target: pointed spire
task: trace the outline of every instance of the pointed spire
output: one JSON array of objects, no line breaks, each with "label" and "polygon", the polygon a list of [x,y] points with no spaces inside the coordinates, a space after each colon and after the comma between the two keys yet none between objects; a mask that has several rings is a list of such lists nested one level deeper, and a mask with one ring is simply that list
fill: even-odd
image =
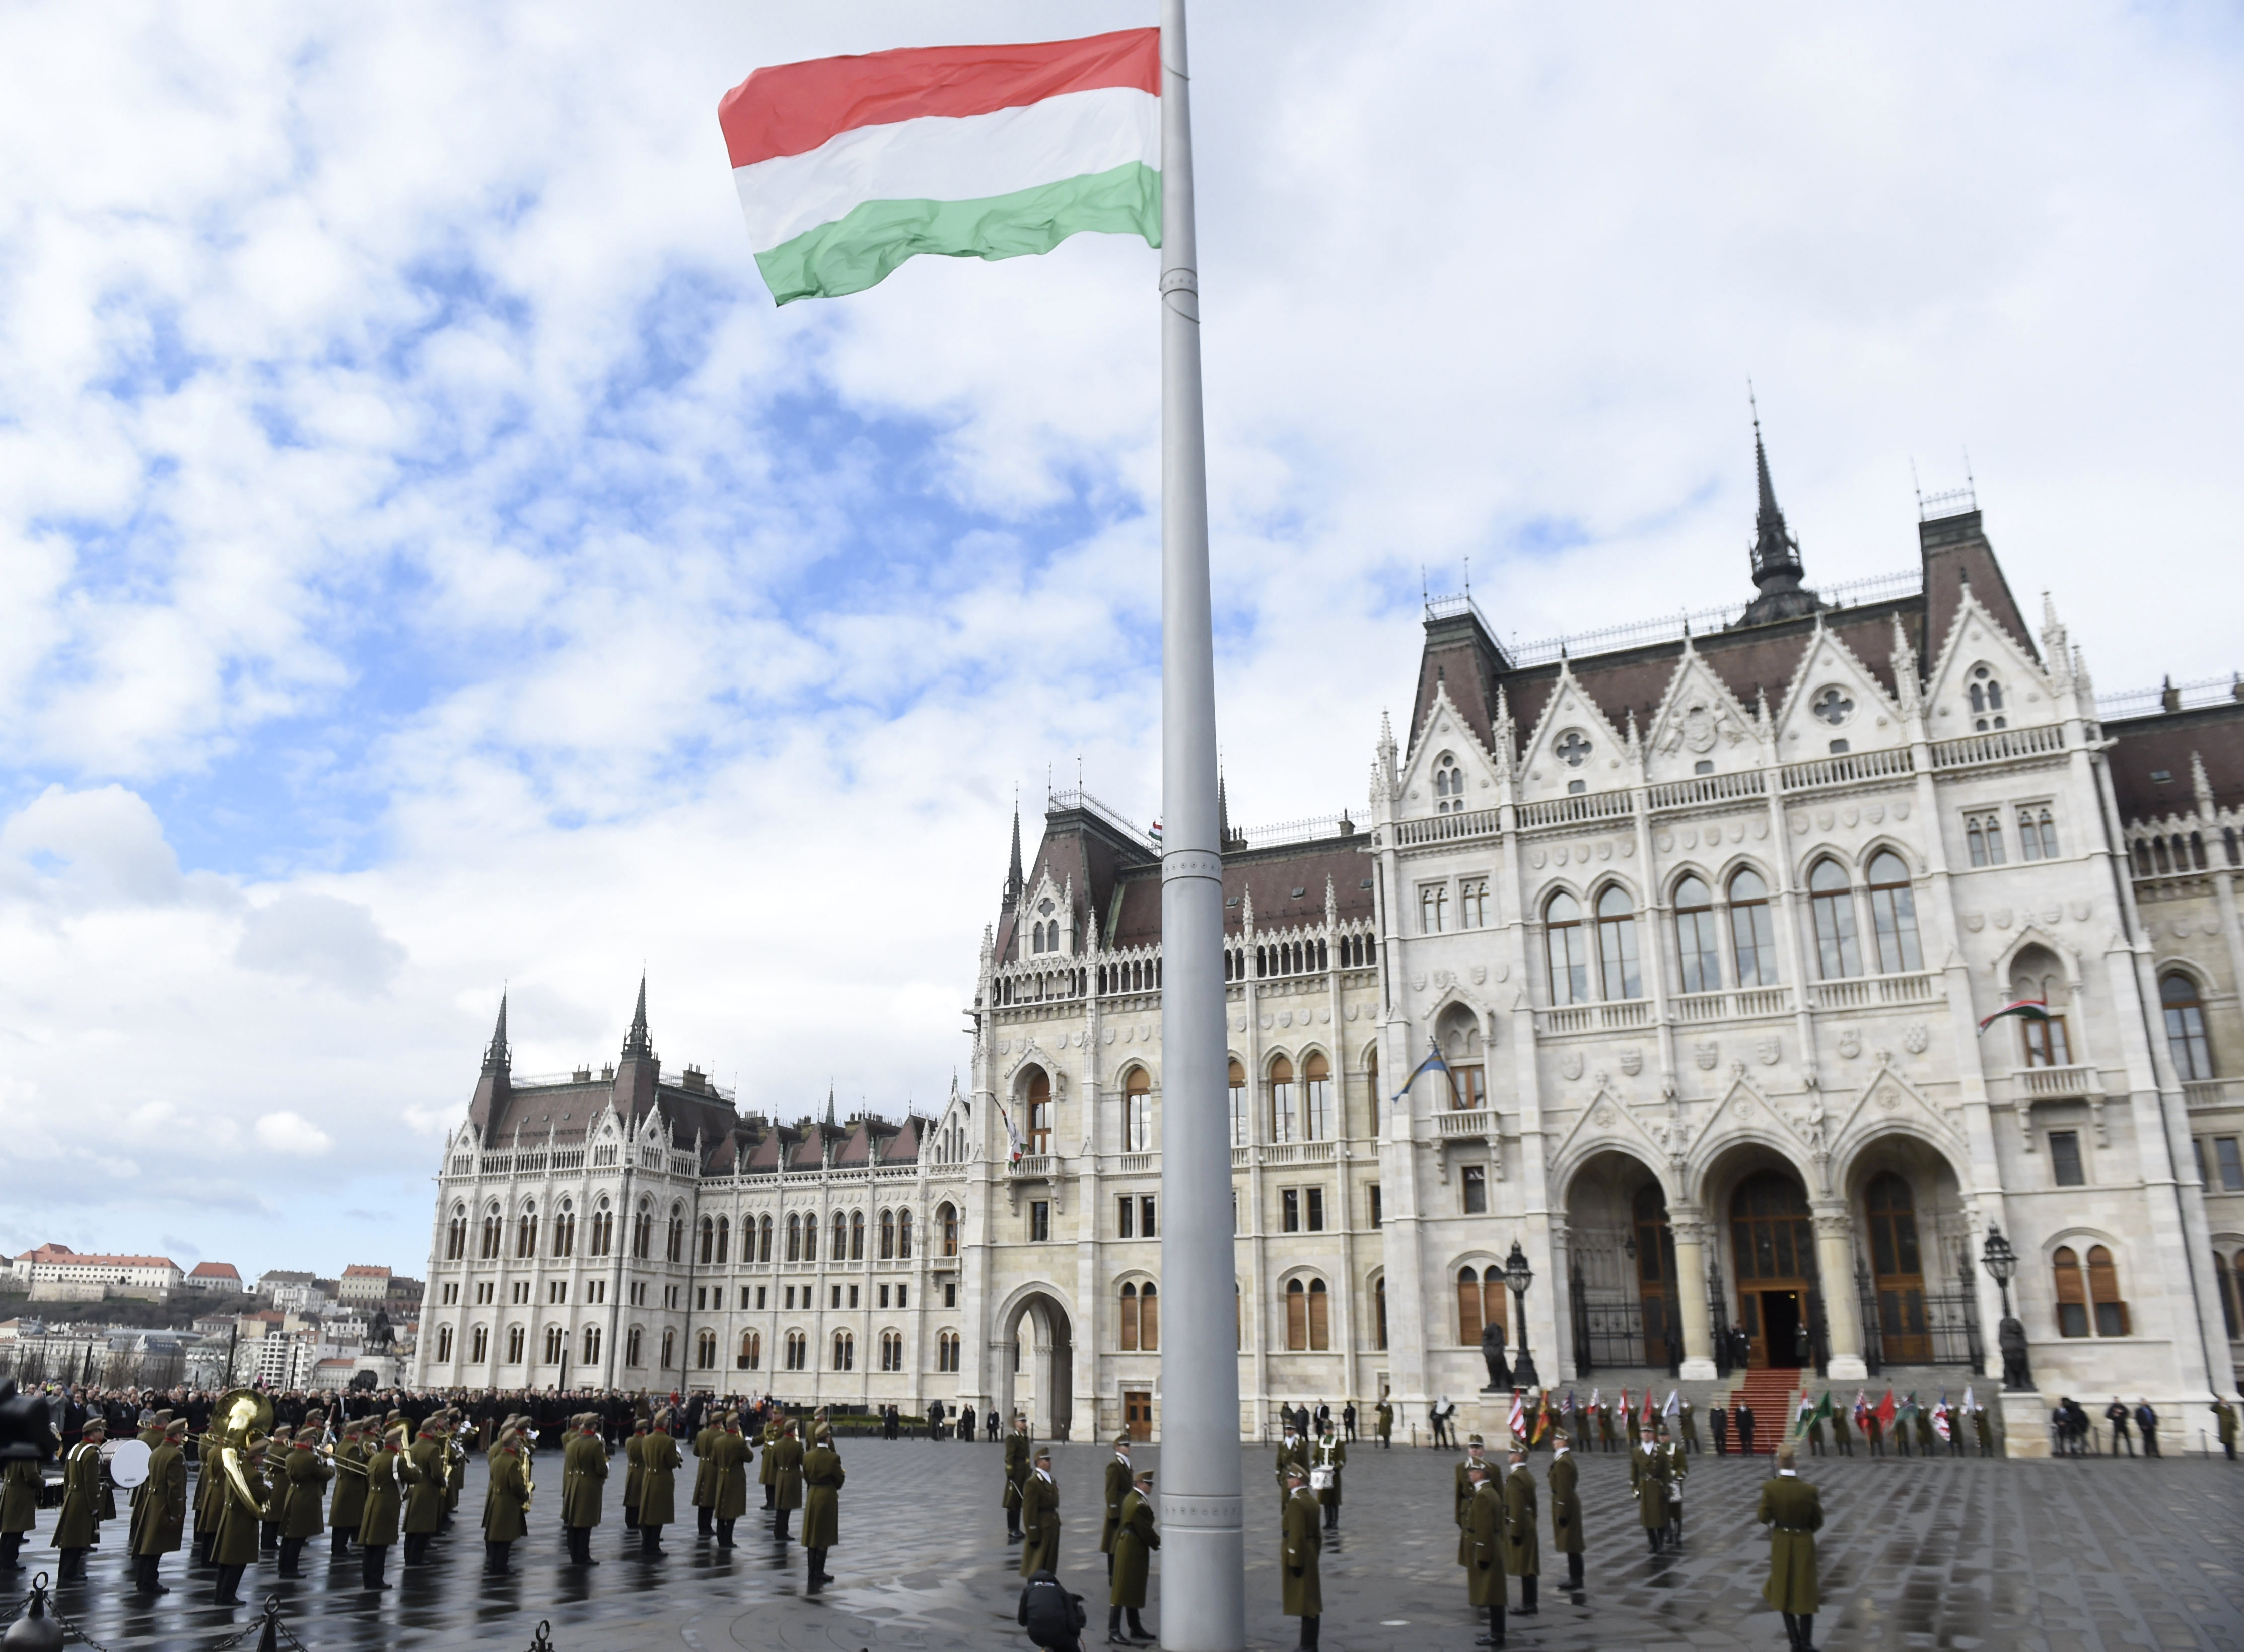
[{"label": "pointed spire", "polygon": [[824,1120],[825,1126],[829,1129],[837,1128],[836,1110],[834,1087],[829,1083],[829,1095]]},{"label": "pointed spire", "polygon": [[493,1035],[486,1052],[483,1066],[485,1071],[506,1070],[510,1065],[510,1054],[507,1030],[507,994],[503,991]]},{"label": "pointed spire", "polygon": [[1803,590],[1801,582],[1804,572],[1797,540],[1792,536],[1775,497],[1762,433],[1749,383],[1749,403],[1752,407],[1757,486],[1756,535],[1751,551],[1752,577],[1760,593],[1737,623],[1747,626],[1816,613],[1823,606],[1812,592]]},{"label": "pointed spire", "polygon": [[622,1049],[622,1057],[625,1060],[649,1058],[652,1054],[646,1010],[646,976],[643,970],[632,1024]]},{"label": "pointed spire", "polygon": [[1227,807],[1227,781],[1220,765],[1219,773],[1219,811],[1220,823],[1219,840],[1220,849],[1228,849],[1233,842]]},{"label": "pointed spire", "polygon": [[1017,796],[1013,812],[1010,864],[1004,899],[1004,907],[1010,909],[1017,904],[1024,882],[1021,842],[1020,818]]}]

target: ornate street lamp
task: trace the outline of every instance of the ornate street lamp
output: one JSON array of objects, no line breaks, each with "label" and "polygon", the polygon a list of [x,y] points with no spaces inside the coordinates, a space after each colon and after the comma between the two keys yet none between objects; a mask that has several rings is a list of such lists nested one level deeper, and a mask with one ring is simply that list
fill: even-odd
[{"label": "ornate street lamp", "polygon": [[1515,1297],[1515,1317],[1517,1351],[1513,1368],[1514,1383],[1524,1389],[1541,1386],[1528,1346],[1524,1298],[1533,1282],[1532,1271],[1520,1243],[1516,1238],[1504,1269],[1506,1280]]},{"label": "ornate street lamp", "polygon": [[1983,1249],[1982,1264],[1997,1284],[2001,1295],[2002,1314],[1997,1341],[2003,1357],[2004,1389],[2011,1391],[2031,1391],[2033,1385],[2028,1367],[2026,1341],[2022,1324],[2013,1316],[2008,1293],[2009,1283],[2018,1271],[2018,1256],[1996,1225],[1990,1222]]}]

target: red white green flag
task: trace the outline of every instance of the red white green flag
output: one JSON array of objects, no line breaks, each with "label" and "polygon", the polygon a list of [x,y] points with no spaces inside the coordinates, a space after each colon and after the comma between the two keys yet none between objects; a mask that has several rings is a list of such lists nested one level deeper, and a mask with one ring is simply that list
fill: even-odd
[{"label": "red white green flag", "polygon": [[910,257],[923,254],[994,260],[1045,252],[1085,230],[1136,234],[1160,245],[1159,30],[1148,27],[1078,39],[1010,45],[908,49],[759,69],[720,100],[720,117],[757,262],[777,302],[856,292],[876,284]]},{"label": "red white green flag", "polygon": [[1997,1019],[2011,1018],[2031,1021],[2048,1021],[2051,1018],[2044,999],[2017,999],[2005,1003],[2002,1007],[1978,1022],[1978,1032],[1983,1032]]}]

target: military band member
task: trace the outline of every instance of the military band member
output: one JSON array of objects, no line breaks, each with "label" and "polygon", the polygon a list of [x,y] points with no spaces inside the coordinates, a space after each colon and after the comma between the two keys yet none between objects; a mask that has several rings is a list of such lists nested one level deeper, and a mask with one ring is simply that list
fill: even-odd
[{"label": "military band member", "polygon": [[264,1466],[268,1446],[262,1436],[247,1434],[242,1446],[240,1484],[216,1461],[217,1451],[206,1449],[206,1470],[219,1476],[220,1508],[210,1546],[210,1559],[217,1573],[213,1603],[231,1608],[242,1605],[236,1588],[247,1567],[259,1558],[262,1523],[268,1518],[269,1490]]},{"label": "military band member", "polygon": [[1777,1450],[1775,1474],[1762,1484],[1755,1519],[1771,1528],[1769,1575],[1762,1594],[1768,1603],[1782,1615],[1792,1652],[1815,1652],[1812,1641],[1813,1621],[1820,1602],[1815,1534],[1823,1519],[1816,1489],[1797,1477],[1794,1448],[1788,1443]]},{"label": "military band member", "polygon": [[736,1413],[727,1413],[721,1418],[718,1437],[711,1446],[710,1465],[712,1513],[716,1523],[718,1547],[728,1550],[734,1547],[733,1533],[736,1521],[745,1513],[747,1506],[747,1466],[752,1454]]},{"label": "military band member", "polygon": [[1630,1453],[1631,1488],[1639,1503],[1640,1524],[1646,1536],[1649,1548],[1655,1554],[1662,1549],[1668,1522],[1666,1477],[1667,1464],[1655,1440],[1646,1439]]},{"label": "military band member", "polygon": [[262,1468],[265,1482],[265,1514],[260,1531],[260,1553],[278,1553],[280,1534],[287,1499],[287,1460],[294,1446],[294,1429],[285,1425],[275,1427],[267,1439]]},{"label": "military band member", "polygon": [[1525,1442],[1515,1437],[1511,1444],[1509,1466],[1501,1489],[1504,1511],[1503,1543],[1505,1571],[1520,1580],[1521,1599],[1518,1615],[1534,1615],[1538,1614],[1539,1542],[1537,1483],[1528,1465]]},{"label": "military band member", "polygon": [[1321,1471],[1327,1481],[1316,1493],[1324,1513],[1325,1528],[1336,1530],[1342,1505],[1342,1479],[1347,1459],[1347,1447],[1334,1432],[1328,1419],[1321,1436],[1310,1451],[1310,1465],[1314,1480]]},{"label": "military band member", "polygon": [[25,1537],[34,1529],[44,1476],[38,1461],[27,1459],[10,1459],[0,1464],[0,1570],[17,1570],[21,1565],[19,1555]]},{"label": "military band member", "polygon": [[1321,1613],[1321,1529],[1319,1506],[1307,1486],[1307,1472],[1298,1463],[1288,1470],[1288,1490],[1281,1522],[1281,1608],[1283,1614],[1301,1620],[1299,1646],[1307,1652],[1316,1649]]},{"label": "military band member", "polygon": [[825,1567],[827,1554],[839,1541],[839,1496],[846,1474],[834,1446],[831,1428],[821,1424],[804,1459],[802,1472],[806,1490],[802,1536],[808,1563],[807,1588],[813,1593],[832,1581]]},{"label": "military band member", "polygon": [[[698,1467],[691,1500],[697,1511],[697,1536],[713,1536],[714,1526],[712,1457],[717,1441],[724,1432],[716,1414],[711,1413],[693,1438],[693,1450]],[[766,1460],[767,1508],[773,1506],[769,1488],[770,1459],[767,1453]]]},{"label": "military band member", "polygon": [[363,1589],[380,1591],[390,1588],[384,1577],[388,1551],[399,1537],[404,1487],[400,1471],[410,1469],[406,1452],[408,1428],[402,1422],[386,1427],[366,1463],[366,1488],[357,1536],[362,1553]]},{"label": "military band member", "polygon": [[1118,1435],[1113,1442],[1114,1456],[1105,1467],[1104,1486],[1105,1508],[1100,1540],[1100,1552],[1107,1556],[1107,1568],[1110,1581],[1114,1574],[1115,1561],[1114,1541],[1120,1524],[1122,1502],[1128,1497],[1133,1485],[1128,1436]]},{"label": "military band member", "polygon": [[[641,1482],[636,1513],[642,1557],[657,1558],[666,1554],[660,1544],[662,1529],[675,1520],[675,1479],[683,1460],[670,1427],[671,1413],[666,1410],[655,1418],[641,1446]],[[745,1441],[741,1449],[743,1467],[735,1472],[740,1482],[737,1501],[745,1511]],[[730,1527],[728,1521],[725,1539],[729,1543]]]},{"label": "military band member", "polygon": [[1156,1638],[1143,1627],[1140,1613],[1146,1603],[1150,1566],[1150,1552],[1160,1547],[1152,1499],[1153,1472],[1138,1471],[1120,1505],[1112,1554],[1108,1642],[1125,1645],[1121,1622],[1126,1612],[1130,1641],[1147,1641]]},{"label": "military band member", "polygon": [[1306,1473],[1308,1466],[1308,1453],[1305,1441],[1295,1432],[1290,1410],[1281,1406],[1285,1418],[1283,1432],[1274,1463],[1274,1482],[1281,1499],[1281,1516],[1289,1498],[1288,1471],[1297,1466]]},{"label": "military band member", "polygon": [[781,1430],[776,1417],[767,1418],[761,1434],[762,1455],[759,1469],[759,1479],[763,1490],[763,1506],[767,1512],[774,1508],[775,1484],[771,1451],[781,1437]]},{"label": "military band member", "polygon": [[457,1507],[465,1481],[467,1464],[466,1445],[472,1441],[475,1431],[458,1411],[447,1411],[443,1435],[444,1473],[443,1522],[448,1525]]},{"label": "military band member", "polygon": [[1386,1392],[1383,1389],[1375,1412],[1379,1444],[1384,1451],[1390,1449],[1395,1411]]},{"label": "military band member", "polygon": [[1476,1644],[1499,1648],[1504,1644],[1504,1615],[1507,1594],[1504,1555],[1504,1503],[1493,1481],[1493,1466],[1477,1458],[1466,1465],[1466,1493],[1463,1537],[1470,1606],[1489,1613],[1489,1632],[1476,1640]]},{"label": "military band member", "polygon": [[89,1414],[83,1426],[80,1443],[65,1456],[62,1506],[50,1546],[62,1551],[56,1582],[64,1583],[84,1580],[86,1550],[98,1541],[101,1514],[102,1446],[105,1439],[105,1422],[97,1414]]},{"label": "military band member", "polygon": [[1689,1472],[1686,1453],[1680,1445],[1669,1438],[1664,1425],[1659,1429],[1656,1442],[1666,1470],[1666,1490],[1670,1540],[1679,1547],[1683,1535],[1683,1497],[1684,1481]]},{"label": "military band member", "polygon": [[285,1578],[301,1578],[300,1560],[306,1543],[325,1528],[326,1486],[336,1473],[312,1447],[317,1438],[308,1419],[305,1428],[297,1434],[281,1467],[286,1487],[281,1519],[279,1575]]},{"label": "military band member", "polygon": [[186,1470],[183,1446],[188,1425],[185,1418],[169,1419],[167,1412],[165,1432],[149,1457],[147,1478],[137,1489],[131,1526],[131,1547],[135,1563],[137,1591],[146,1595],[169,1592],[158,1578],[161,1557],[181,1548],[187,1512]]},{"label": "military band member", "polygon": [[1019,1564],[1019,1574],[1025,1577],[1040,1569],[1058,1574],[1062,1525],[1056,1483],[1052,1476],[1051,1452],[1047,1446],[1035,1452],[1033,1471],[1023,1488],[1021,1514],[1024,1541]]},{"label": "military band member", "polygon": [[362,1419],[346,1422],[335,1452],[337,1478],[328,1514],[333,1556],[340,1557],[347,1553],[363,1512],[366,1493],[367,1422]]},{"label": "military band member", "polygon": [[1023,1413],[1015,1412],[1011,1430],[1005,1435],[1004,1471],[1005,1475],[1003,1505],[1006,1515],[1009,1543],[1024,1540],[1021,1513],[1025,1483],[1032,1471],[1031,1448]]},{"label": "military band member", "polygon": [[520,1448],[524,1443],[519,1432],[510,1428],[503,1432],[487,1458],[488,1470],[485,1505],[482,1521],[486,1551],[485,1575],[510,1575],[511,1545],[526,1535],[531,1496],[527,1460]]},{"label": "military band member", "polygon": [[403,1564],[409,1567],[425,1563],[431,1540],[443,1525],[447,1492],[448,1454],[442,1420],[433,1415],[423,1423],[407,1452],[408,1472],[401,1476],[406,1487],[402,1522],[404,1542]]},{"label": "military band member", "polygon": [[1477,1433],[1469,1436],[1467,1458],[1455,1466],[1453,1479],[1453,1516],[1460,1533],[1457,1563],[1469,1568],[1473,1563],[1472,1540],[1470,1531],[1470,1512],[1477,1482],[1473,1477],[1475,1471],[1484,1469],[1493,1474],[1493,1466],[1485,1461],[1484,1437]]},{"label": "military band member", "polygon": [[1562,1431],[1552,1435],[1554,1459],[1549,1472],[1554,1551],[1565,1555],[1568,1566],[1568,1589],[1578,1592],[1584,1586],[1583,1561],[1584,1546],[1580,1505],[1578,1491],[1578,1467],[1572,1456],[1569,1437]]},{"label": "military band member", "polygon": [[191,1444],[199,1465],[193,1501],[193,1538],[190,1564],[198,1567],[210,1563],[210,1550],[225,1500],[220,1495],[220,1475],[217,1470],[219,1442],[207,1434]]},{"label": "military band member", "polygon": [[780,1439],[767,1451],[767,1459],[773,1467],[774,1491],[774,1519],[773,1534],[775,1540],[783,1542],[789,1540],[789,1518],[793,1511],[803,1506],[803,1446],[796,1433],[796,1425],[791,1418],[783,1425]]},{"label": "military band member", "polygon": [[599,1564],[590,1553],[591,1532],[599,1523],[609,1465],[596,1413],[586,1412],[577,1418],[578,1429],[564,1448],[563,1479],[563,1518],[567,1528],[571,1562],[580,1568]]}]

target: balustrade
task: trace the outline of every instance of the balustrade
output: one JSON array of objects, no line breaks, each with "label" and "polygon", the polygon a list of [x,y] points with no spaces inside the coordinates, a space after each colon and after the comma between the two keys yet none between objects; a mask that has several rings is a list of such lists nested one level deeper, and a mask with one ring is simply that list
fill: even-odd
[{"label": "balustrade", "polygon": [[1931,747],[1932,766],[1936,770],[2060,753],[2065,749],[2063,725],[2052,725],[1997,731],[1936,742]]},{"label": "balustrade", "polygon": [[2087,1097],[2101,1093],[2100,1071],[2092,1066],[2079,1064],[2058,1066],[2038,1066],[2014,1070],[2013,1083],[2020,1094],[2031,1100]]}]

